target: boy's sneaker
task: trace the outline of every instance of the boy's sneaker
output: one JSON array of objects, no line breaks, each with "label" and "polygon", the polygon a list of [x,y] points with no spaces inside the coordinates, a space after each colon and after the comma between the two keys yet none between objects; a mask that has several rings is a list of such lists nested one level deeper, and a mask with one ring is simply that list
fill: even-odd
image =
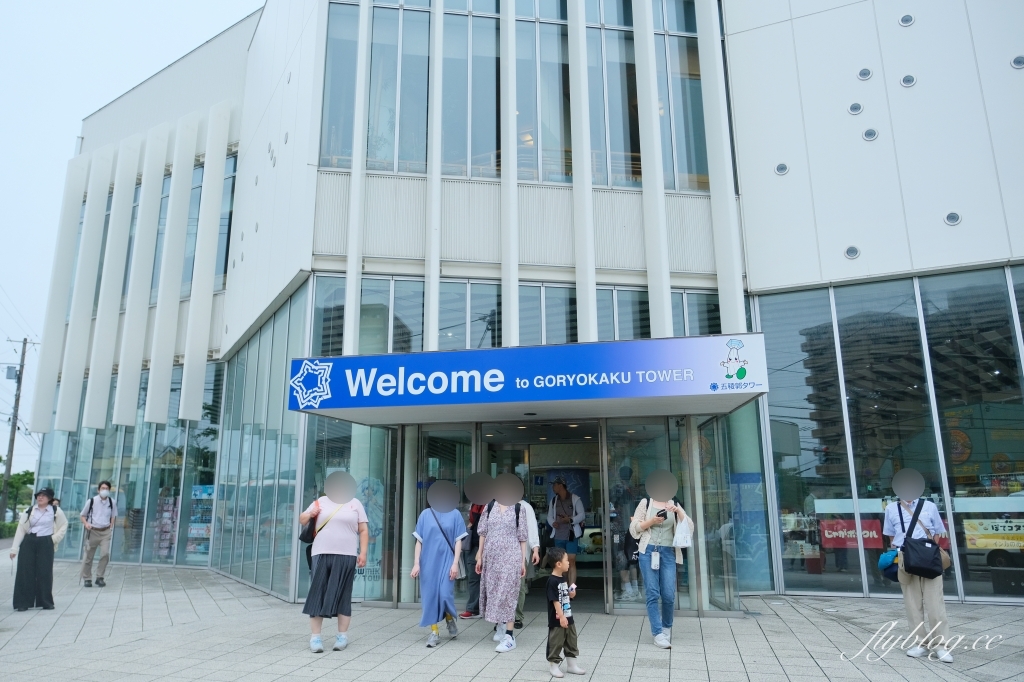
[{"label": "boy's sneaker", "polygon": [[513,636],[509,635],[506,633],[503,638],[496,647],[495,651],[499,653],[504,653],[515,649],[517,645]]},{"label": "boy's sneaker", "polygon": [[347,647],[348,643],[347,634],[343,633],[337,633],[336,640],[332,650],[338,651],[342,651]]},{"label": "boy's sneaker", "polygon": [[449,635],[453,638],[457,637],[458,633],[459,633],[457,624],[454,618],[446,621],[447,628]]},{"label": "boy's sneaker", "polygon": [[563,678],[564,675],[560,668],[560,663],[549,662],[549,672],[552,677],[557,678]]},{"label": "boy's sneaker", "polygon": [[438,646],[440,639],[438,633],[431,632],[426,642],[426,647],[431,648]]},{"label": "boy's sneaker", "polygon": [[467,610],[458,615],[460,619],[480,619],[482,616],[478,613],[473,613]]},{"label": "boy's sneaker", "polygon": [[566,657],[567,668],[567,672],[572,674],[581,675],[585,674],[586,671],[579,666],[576,658],[570,657]]},{"label": "boy's sneaker", "polygon": [[665,649],[670,649],[671,645],[670,641],[663,631],[654,637],[654,643],[657,647]]},{"label": "boy's sneaker", "polygon": [[324,651],[321,635],[311,635],[309,646],[312,653],[323,653]]}]

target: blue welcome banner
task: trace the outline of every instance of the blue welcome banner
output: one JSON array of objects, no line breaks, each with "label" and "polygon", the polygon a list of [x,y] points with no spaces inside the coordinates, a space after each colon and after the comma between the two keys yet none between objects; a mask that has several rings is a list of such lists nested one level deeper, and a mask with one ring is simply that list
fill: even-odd
[{"label": "blue welcome banner", "polygon": [[[648,405],[659,405],[667,399],[709,397],[707,413],[728,411],[768,390],[763,341],[761,334],[734,335],[456,351],[298,359],[292,361],[289,385],[289,408],[371,423],[387,423],[396,408],[448,408],[464,406],[547,405],[610,402],[600,413],[628,404],[621,401],[654,400]],[[440,418],[449,413],[463,422],[474,420],[472,411],[433,411]],[[481,418],[495,418],[494,409],[481,412]],[[400,416],[429,414],[400,410]],[[523,413],[511,410],[508,417]]]}]

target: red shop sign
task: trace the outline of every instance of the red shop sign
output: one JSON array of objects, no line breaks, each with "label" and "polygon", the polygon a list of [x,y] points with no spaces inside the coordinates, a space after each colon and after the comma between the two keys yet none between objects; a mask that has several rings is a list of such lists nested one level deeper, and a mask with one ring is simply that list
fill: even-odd
[{"label": "red shop sign", "polygon": [[[845,548],[857,549],[856,524],[854,520],[841,520],[820,521],[821,535],[821,545],[826,548],[840,549]],[[864,547],[868,549],[883,549],[883,540],[880,521],[876,519],[865,519],[861,521]]]}]

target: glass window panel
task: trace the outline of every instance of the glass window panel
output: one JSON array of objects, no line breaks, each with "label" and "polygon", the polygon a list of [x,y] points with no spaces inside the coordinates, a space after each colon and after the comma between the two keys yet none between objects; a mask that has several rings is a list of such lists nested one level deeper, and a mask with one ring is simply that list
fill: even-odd
[{"label": "glass window panel", "polygon": [[573,343],[577,342],[576,297],[575,288],[545,286],[545,344],[552,344]]},{"label": "glass window panel", "polygon": [[127,240],[126,257],[123,279],[120,309],[125,310],[128,287],[130,276],[132,260],[132,256],[138,213],[138,208],[141,185],[136,185],[134,193],[132,211],[130,220],[128,242]]},{"label": "glass window panel", "polygon": [[462,10],[464,11],[468,9],[468,0],[446,0],[444,4],[444,8],[446,11],[455,10]]},{"label": "glass window panel", "polygon": [[519,289],[520,325],[520,346],[526,346],[539,345],[543,344],[541,312],[541,286],[520,285]]},{"label": "glass window panel", "polygon": [[363,278],[362,283],[359,334],[359,354],[388,353],[388,335],[390,319],[390,294],[391,280],[387,279]]},{"label": "glass window panel", "polygon": [[468,97],[469,74],[468,69],[468,16],[445,14],[444,19],[444,33],[442,125],[442,174],[466,176],[468,163],[467,154],[467,139],[469,102]]},{"label": "glass window panel", "polygon": [[397,94],[399,13],[398,9],[378,8],[373,9],[369,98],[368,107],[367,157],[366,170],[394,171],[395,133],[397,118]]},{"label": "glass window panel", "polygon": [[1024,327],[1024,266],[1011,267],[1011,275],[1013,283],[1017,308],[1022,327]]},{"label": "glass window panel", "polygon": [[518,176],[520,180],[539,181],[538,166],[537,93],[536,26],[534,22],[516,21],[516,85]]},{"label": "glass window panel", "polygon": [[671,297],[673,328],[673,336],[678,337],[685,336],[685,321],[684,304],[683,299],[685,295],[681,292],[672,292]]},{"label": "glass window panel", "polygon": [[600,0],[585,0],[585,15],[586,23],[591,24],[600,24]]},{"label": "glass window panel", "polygon": [[470,339],[471,347],[478,348],[496,348],[501,346],[501,288],[499,284],[471,283],[470,288],[471,294],[470,327]]},{"label": "glass window panel", "polygon": [[618,26],[633,27],[632,0],[604,0],[604,23],[613,26]]},{"label": "glass window panel", "polygon": [[195,257],[196,241],[198,229],[198,222],[201,199],[202,181],[204,168],[200,166],[195,168],[193,172],[192,185],[188,212],[186,238],[180,292],[181,299],[190,297]]},{"label": "glass window panel", "polygon": [[328,33],[325,68],[324,95],[320,149],[320,166],[350,169],[352,153],[352,135],[354,126],[355,70],[353,66],[357,60],[359,5],[330,3],[329,8]]},{"label": "glass window panel", "polygon": [[572,166],[568,49],[567,25],[540,23],[540,79],[542,162],[542,179],[549,182],[571,182]]},{"label": "glass window panel", "polygon": [[672,158],[672,138],[665,44],[665,36],[658,33],[655,37],[655,49],[658,90],[658,104],[664,183],[665,189],[674,189],[675,185]]},{"label": "glass window panel", "polygon": [[230,156],[228,160],[222,195],[222,202],[218,236],[218,240],[214,286],[214,291],[220,291],[225,290],[228,266],[228,248],[230,240],[230,231],[233,213],[233,204],[235,181],[235,166],[236,156]]},{"label": "glass window panel", "polygon": [[222,389],[224,377],[224,363],[207,363],[203,400],[203,419],[197,423],[191,422],[188,436],[183,479],[183,502],[182,521],[179,525],[176,564],[184,565],[206,566],[210,562],[216,469],[220,430],[220,416]]},{"label": "glass window panel", "polygon": [[99,258],[97,269],[97,273],[94,290],[94,302],[92,314],[94,316],[97,314],[104,257],[105,257],[106,243],[109,229],[110,213],[112,198],[112,191],[109,191],[106,206]]},{"label": "glass window panel", "polygon": [[405,11],[403,15],[402,40],[402,74],[399,135],[399,172],[426,173],[427,148],[429,49],[429,30],[430,16],[429,12]]},{"label": "glass window panel", "polygon": [[[142,559],[143,563],[170,564],[174,562],[181,502],[181,478],[184,455],[187,423],[170,417],[166,424],[158,424],[155,428],[155,448],[152,459],[145,538]],[[172,371],[171,390],[168,415],[177,415],[179,408],[182,366],[175,366]]]},{"label": "glass window panel", "polygon": [[515,0],[516,16],[533,18],[535,15],[534,0]]},{"label": "glass window panel", "polygon": [[607,152],[605,118],[604,76],[602,48],[602,30],[593,28],[587,28],[587,68],[592,164],[592,181],[594,185],[608,185],[607,164]]},{"label": "glass window panel", "polygon": [[650,338],[650,317],[647,291],[621,289],[616,291],[618,327],[618,340],[624,340]]},{"label": "glass window panel", "polygon": [[223,530],[224,535],[219,564],[222,570],[230,571],[232,566],[234,537],[236,528],[239,479],[239,466],[242,442],[241,423],[242,419],[244,387],[246,382],[248,345],[241,348],[235,356],[236,368],[233,389],[234,395],[232,399],[233,407],[227,427],[230,434],[230,447],[226,450],[225,457],[227,471],[225,477],[224,490],[217,493],[223,500],[224,511]]},{"label": "glass window panel", "polygon": [[610,289],[597,289],[598,341],[611,341],[615,340],[614,302],[614,292]]},{"label": "glass window panel", "polygon": [[653,16],[653,23],[655,30],[659,31],[664,30],[664,22],[662,0],[651,0]]},{"label": "glass window panel", "polygon": [[673,95],[673,113],[675,126],[678,181],[678,189],[709,189],[706,143],[699,62],[696,38],[669,37],[670,57],[670,73]]},{"label": "glass window panel", "polygon": [[611,184],[617,186],[640,187],[642,179],[640,156],[639,123],[633,36],[631,32],[619,31],[605,31],[606,62],[608,93],[608,124],[610,143],[611,169]]},{"label": "glass window panel", "polygon": [[444,350],[463,349],[467,348],[466,325],[467,287],[465,282],[441,282],[439,289],[438,338],[438,350]]},{"label": "glass window panel", "polygon": [[154,258],[151,281],[151,288],[150,305],[155,305],[157,301],[160,273],[162,262],[162,253],[168,206],[170,186],[170,175],[164,177],[161,200],[158,217],[158,223],[157,236],[154,251]]},{"label": "glass window panel", "polygon": [[694,2],[693,0],[665,0],[666,4],[667,23],[668,31],[690,33],[697,33],[696,24]]},{"label": "glass window panel", "polygon": [[495,14],[499,14],[500,4],[500,0],[472,0],[472,10],[475,12],[479,12]]},{"label": "glass window panel", "polygon": [[119,479],[115,482],[117,489],[116,497],[118,521],[114,526],[111,539],[110,560],[120,562],[140,562],[143,534],[152,425],[143,420],[149,370],[143,370],[141,377],[136,423],[134,427],[126,427],[122,453]]},{"label": "glass window panel", "polygon": [[247,478],[248,483],[245,506],[244,541],[241,578],[249,582],[256,582],[256,566],[258,541],[262,530],[260,526],[260,498],[263,486],[263,462],[266,455],[266,403],[270,374],[270,363],[273,345],[273,322],[267,322],[261,328],[257,371],[256,390],[251,430],[251,450]]},{"label": "glass window panel", "polygon": [[826,547],[822,541],[822,524],[848,526],[854,523],[852,497],[829,294],[825,289],[760,297],[768,374],[771,385],[768,402],[783,547],[782,560],[786,590],[862,593],[858,552],[847,547]]},{"label": "glass window panel", "polygon": [[719,303],[717,294],[687,293],[687,306],[689,315],[688,324],[688,335],[695,336],[701,335],[722,334]]},{"label": "glass window panel", "polygon": [[920,278],[920,289],[949,486],[956,514],[954,519],[965,596],[1007,595],[1010,590],[1007,580],[1002,579],[1002,568],[1020,564],[1019,544],[1013,541],[994,548],[1010,539],[998,537],[999,523],[1024,515],[1024,503],[1019,493],[1024,487],[1024,409],[1022,402],[1021,373],[1005,270],[997,269]]},{"label": "glass window panel", "polygon": [[310,353],[313,357],[342,355],[343,350],[343,337],[346,277],[322,277],[318,276],[315,280],[315,294],[313,328]]},{"label": "glass window panel", "polygon": [[538,0],[539,16],[544,19],[567,20],[567,0]]},{"label": "glass window panel", "polygon": [[423,326],[424,284],[422,280],[394,280],[394,314],[391,352],[401,353],[406,352],[418,352],[423,350]]},{"label": "glass window panel", "polygon": [[[943,514],[942,484],[930,407],[913,282],[909,279],[835,288],[835,303],[846,386],[851,438],[865,541],[865,557],[872,580],[872,592],[900,593],[899,584],[883,580],[876,563],[883,549],[882,532],[884,499],[892,495],[891,482],[893,474],[903,468],[915,468],[924,475],[926,483],[925,495],[934,499]],[[946,580],[943,585],[948,594],[956,594],[956,580]]]},{"label": "glass window panel", "polygon": [[[499,20],[483,17],[473,17],[472,46],[473,55],[472,72],[472,176],[478,177],[496,178],[500,176],[499,156],[500,152],[499,71]],[[480,0],[476,0],[474,7],[480,4]]]},{"label": "glass window panel", "polygon": [[430,8],[430,0],[404,0],[404,7],[417,7]]}]

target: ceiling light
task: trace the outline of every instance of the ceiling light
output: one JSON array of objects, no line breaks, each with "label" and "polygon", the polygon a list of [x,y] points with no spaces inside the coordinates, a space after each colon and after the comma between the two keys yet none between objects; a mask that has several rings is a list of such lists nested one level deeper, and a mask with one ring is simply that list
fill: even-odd
[{"label": "ceiling light", "polygon": [[575,424],[569,424],[568,426],[571,428],[575,428],[579,425]]},{"label": "ceiling light", "polygon": [[591,436],[586,436],[583,438],[587,439],[591,439],[593,437]]},{"label": "ceiling light", "polygon": [[485,434],[485,437],[493,437],[493,434]]},{"label": "ceiling light", "polygon": [[525,429],[528,427],[524,426],[519,426],[516,428],[521,429]]},{"label": "ceiling light", "polygon": [[547,440],[547,438],[545,437],[540,437],[539,440]]},{"label": "ceiling light", "polygon": [[635,430],[627,430],[627,433],[631,433],[629,434],[635,433]]}]

